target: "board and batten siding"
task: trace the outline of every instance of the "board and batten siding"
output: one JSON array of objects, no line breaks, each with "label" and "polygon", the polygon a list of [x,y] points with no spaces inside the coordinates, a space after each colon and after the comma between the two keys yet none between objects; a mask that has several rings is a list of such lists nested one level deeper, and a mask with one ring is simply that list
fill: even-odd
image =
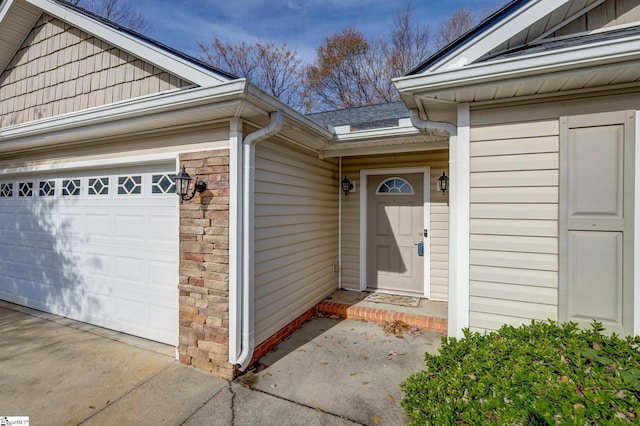
[{"label": "board and batten siding", "polygon": [[12,126],[39,119],[50,117],[192,85],[105,42],[44,13],[0,75],[0,127]]},{"label": "board and batten siding", "polygon": [[269,139],[256,146],[255,221],[255,342],[259,344],[293,321],[338,288],[338,185],[337,162],[333,160],[320,160],[311,153]]},{"label": "board and batten siding", "polygon": [[505,323],[519,325],[535,320],[557,319],[558,299],[558,213],[559,153],[559,119],[550,119],[531,122],[476,126],[471,128],[470,191],[470,328],[477,331],[497,329]]},{"label": "board and batten siding", "polygon": [[635,0],[608,0],[571,22],[554,33],[551,37],[563,36],[622,25],[640,22],[640,4]]},{"label": "board and batten siding", "polygon": [[448,171],[448,150],[436,150],[403,154],[347,157],[343,158],[341,179],[346,175],[351,181],[356,181],[356,191],[342,198],[342,288],[359,291],[360,282],[360,171],[364,169],[406,168],[430,166],[431,231],[431,273],[430,280],[432,300],[447,301],[448,293],[448,219],[449,215],[448,194],[444,196],[437,189],[437,179],[441,176],[443,171]]}]

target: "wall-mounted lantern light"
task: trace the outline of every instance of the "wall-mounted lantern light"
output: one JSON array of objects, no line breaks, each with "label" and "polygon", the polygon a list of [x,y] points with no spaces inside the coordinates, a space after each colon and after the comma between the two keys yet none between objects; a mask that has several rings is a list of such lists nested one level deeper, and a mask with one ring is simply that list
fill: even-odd
[{"label": "wall-mounted lantern light", "polygon": [[184,201],[188,201],[194,198],[196,192],[200,193],[206,190],[206,182],[203,181],[196,178],[193,190],[191,194],[187,195],[189,191],[190,183],[192,179],[190,175],[186,171],[184,165],[181,171],[174,177],[176,186],[176,192],[180,199],[180,204]]},{"label": "wall-mounted lantern light", "polygon": [[441,175],[438,179],[438,190],[443,192],[443,196],[445,195],[447,190],[448,190],[448,184],[449,178],[447,177],[445,172],[443,172],[442,177]]},{"label": "wall-mounted lantern light", "polygon": [[344,192],[345,196],[348,196],[349,193],[354,187],[353,183],[345,176],[343,180],[341,182],[342,191]]}]

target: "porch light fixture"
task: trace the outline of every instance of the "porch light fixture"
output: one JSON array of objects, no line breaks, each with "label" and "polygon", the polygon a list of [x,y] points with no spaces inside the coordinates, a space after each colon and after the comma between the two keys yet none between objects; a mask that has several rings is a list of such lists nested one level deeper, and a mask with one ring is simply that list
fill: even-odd
[{"label": "porch light fixture", "polygon": [[341,182],[342,191],[344,192],[345,196],[348,196],[349,193],[354,187],[353,183],[346,177],[346,174],[344,178]]},{"label": "porch light fixture", "polygon": [[184,164],[182,170],[174,177],[176,186],[176,192],[180,199],[180,204],[184,201],[188,201],[194,198],[196,192],[200,193],[206,190],[206,182],[203,181],[196,178],[196,179],[192,193],[188,195],[190,184],[192,180],[191,176],[186,172]]},{"label": "porch light fixture", "polygon": [[443,192],[442,193],[444,197],[445,194],[448,189],[448,184],[449,178],[447,177],[445,172],[443,172],[442,176],[439,177],[437,182],[438,184],[438,190]]}]

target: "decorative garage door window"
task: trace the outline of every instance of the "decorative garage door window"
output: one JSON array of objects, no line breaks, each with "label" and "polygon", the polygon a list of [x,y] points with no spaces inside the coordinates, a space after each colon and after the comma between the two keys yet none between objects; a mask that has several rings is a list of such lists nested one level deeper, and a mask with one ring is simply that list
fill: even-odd
[{"label": "decorative garage door window", "polygon": [[99,195],[108,195],[109,187],[109,177],[102,177],[98,178],[88,178],[88,195],[92,196]]},{"label": "decorative garage door window", "polygon": [[172,193],[176,191],[175,186],[175,182],[169,174],[160,174],[152,176],[152,194],[163,194]]},{"label": "decorative garage door window", "polygon": [[20,184],[19,182],[18,192],[18,196],[21,197],[32,197],[33,195],[33,182],[21,182]]},{"label": "decorative garage door window", "polygon": [[402,178],[397,177],[393,177],[386,180],[380,184],[376,192],[377,195],[400,195],[398,194],[407,195],[413,195],[414,191],[410,183]]},{"label": "decorative garage door window", "polygon": [[81,179],[63,179],[62,184],[62,196],[76,196],[80,195],[81,183]]},{"label": "decorative garage door window", "polygon": [[55,180],[49,180],[47,181],[43,181],[39,182],[39,190],[38,195],[41,197],[51,197],[55,195]]},{"label": "decorative garage door window", "polygon": [[142,196],[146,193],[155,197],[161,196],[163,198],[175,194],[176,189],[173,173],[146,173],[126,175],[108,175],[88,177],[77,176],[62,176],[58,178],[46,178],[42,180],[0,182],[0,199],[15,200],[33,197],[48,198],[59,196],[63,197],[98,198],[109,198],[110,194],[117,196]]},{"label": "decorative garage door window", "polygon": [[0,185],[0,198],[5,198],[12,197],[13,195],[13,183],[3,183],[1,184]]},{"label": "decorative garage door window", "polygon": [[142,176],[138,175],[136,176],[124,176],[118,178],[118,191],[117,191],[119,195],[134,195],[142,193]]}]

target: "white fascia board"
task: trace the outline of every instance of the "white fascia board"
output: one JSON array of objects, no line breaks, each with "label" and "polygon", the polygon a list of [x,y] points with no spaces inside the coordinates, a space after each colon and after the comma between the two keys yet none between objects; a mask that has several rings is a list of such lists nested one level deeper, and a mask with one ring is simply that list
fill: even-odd
[{"label": "white fascia board", "polygon": [[366,155],[389,154],[393,154],[411,152],[422,152],[436,150],[449,149],[449,141],[438,141],[436,142],[422,142],[407,144],[378,145],[358,146],[353,146],[328,150],[320,152],[320,158],[330,158],[356,156]]},{"label": "white fascia board", "polygon": [[[68,114],[39,120],[7,128],[0,129],[0,151],[7,151],[6,143],[10,142],[20,144],[22,149],[48,145],[47,137],[41,137],[45,134],[52,136],[60,132],[66,132],[83,127],[100,125],[126,119],[141,117],[159,113],[221,102],[227,100],[238,100],[244,97],[246,84],[246,80],[242,79],[212,87],[180,90],[160,95],[155,95]],[[33,139],[28,143],[24,140],[29,138]]]},{"label": "white fascia board", "polygon": [[423,72],[427,73],[460,68],[472,63],[509,39],[550,14],[571,0],[536,0],[514,11],[511,16],[498,22],[464,44],[450,52]]},{"label": "white fascia board", "polygon": [[435,73],[405,77],[394,80],[397,90],[402,94],[418,95],[425,92],[433,92],[465,86],[471,86],[504,80],[534,76],[574,69],[584,69],[590,67],[613,64],[640,59],[640,36],[635,36],[613,41],[605,41],[582,46],[573,46],[569,48],[549,51],[523,56],[519,56],[491,62],[475,64],[459,69]]},{"label": "white fascia board", "polygon": [[113,28],[99,21],[90,18],[71,9],[65,7],[51,0],[25,0],[53,16],[95,36],[127,52],[185,80],[189,81],[199,86],[209,86],[229,81],[222,76],[195,64],[177,57],[165,50],[147,43],[131,35],[117,31]]}]

